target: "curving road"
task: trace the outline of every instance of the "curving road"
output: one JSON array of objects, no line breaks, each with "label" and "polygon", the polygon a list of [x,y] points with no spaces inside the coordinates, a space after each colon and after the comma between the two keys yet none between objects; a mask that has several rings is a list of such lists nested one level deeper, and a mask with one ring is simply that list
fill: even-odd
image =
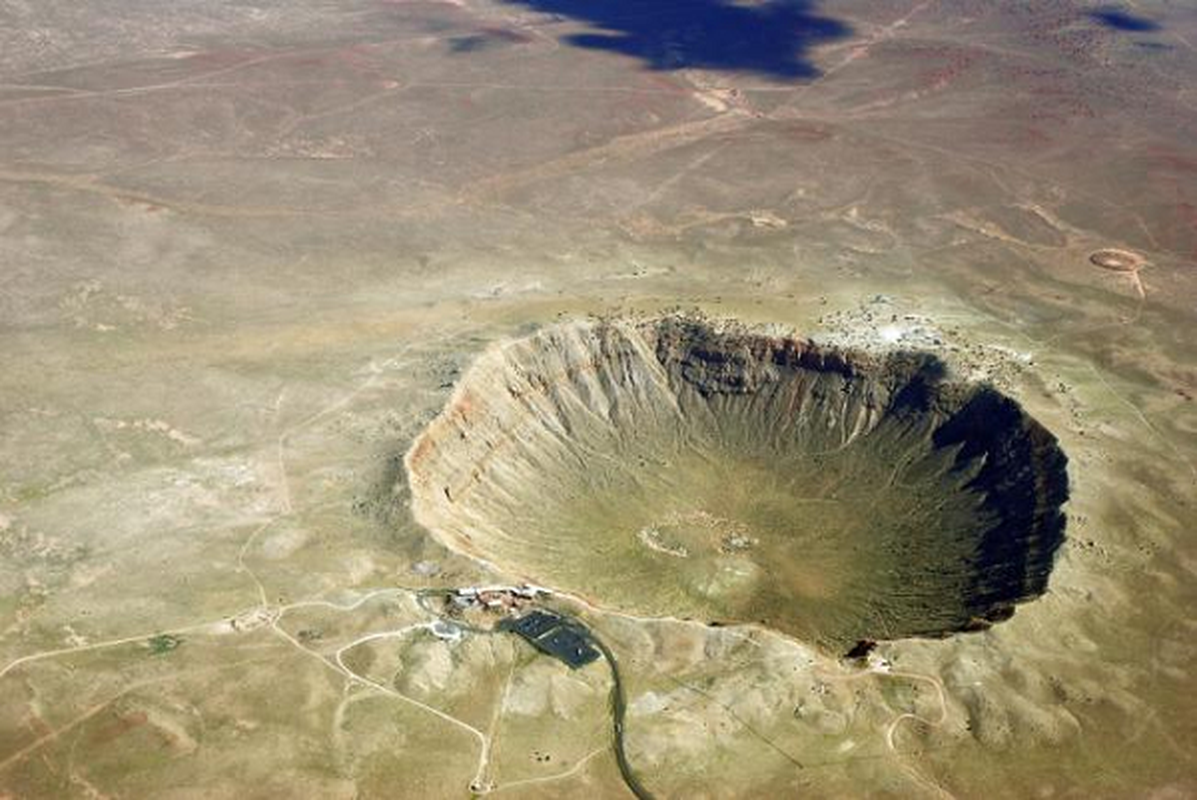
[{"label": "curving road", "polygon": [[651,800],[652,796],[644,787],[635,774],[626,756],[624,726],[626,707],[626,698],[617,662],[611,650],[590,631],[590,640],[598,648],[609,665],[613,682],[611,698],[613,721],[613,749],[622,778],[632,794],[640,800]]},{"label": "curving road", "polygon": [[[597,637],[591,629],[572,616],[555,609],[545,610],[584,629],[590,641],[601,653],[609,667],[612,678],[611,704],[613,723],[612,747],[620,773],[629,791],[639,800],[653,800],[653,796],[642,784],[632,768],[626,754],[625,735],[626,696],[617,660],[608,646]],[[426,605],[423,599],[433,596],[442,597],[454,593],[454,588],[429,588],[416,591],[416,599],[421,608],[439,618],[450,622],[457,627],[475,634],[491,635],[508,632],[474,626],[457,619],[444,617],[439,611]]]}]

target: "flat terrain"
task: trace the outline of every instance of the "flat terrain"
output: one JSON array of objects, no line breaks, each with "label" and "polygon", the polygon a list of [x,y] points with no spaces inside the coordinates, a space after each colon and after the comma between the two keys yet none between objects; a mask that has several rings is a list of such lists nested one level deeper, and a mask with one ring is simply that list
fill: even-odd
[{"label": "flat terrain", "polygon": [[510,578],[446,549],[413,519],[403,457],[486,347],[561,320],[685,310],[770,324],[832,343],[928,348],[963,376],[994,381],[1058,436],[1071,461],[1068,535],[1046,594],[988,632],[882,643],[867,666],[756,626],[717,627],[566,604],[617,657],[626,701],[625,756],[654,797],[1191,797],[1197,789],[1197,152],[1197,12],[1180,0],[1127,3],[850,0],[771,6],[713,0],[652,4],[569,0],[0,2],[0,797],[318,798],[627,797],[612,743],[611,673],[600,660],[574,671],[513,636],[445,630],[419,590],[507,582]]}]

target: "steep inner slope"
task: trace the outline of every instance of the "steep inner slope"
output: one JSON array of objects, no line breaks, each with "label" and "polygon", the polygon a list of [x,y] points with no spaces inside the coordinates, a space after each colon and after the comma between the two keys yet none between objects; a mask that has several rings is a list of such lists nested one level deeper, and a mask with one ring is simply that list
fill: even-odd
[{"label": "steep inner slope", "polygon": [[487,561],[508,574],[586,597],[596,604],[641,615],[666,615],[726,623],[757,622],[828,648],[843,648],[856,640],[945,635],[1007,618],[1017,603],[1043,593],[1065,527],[1061,506],[1067,497],[1066,460],[1054,437],[1011,400],[991,388],[945,381],[942,365],[931,356],[905,353],[883,357],[827,349],[802,341],[673,317],[644,322],[618,321],[565,324],[490,350],[468,371],[449,405],[412,447],[407,460],[417,518],[449,547]]}]

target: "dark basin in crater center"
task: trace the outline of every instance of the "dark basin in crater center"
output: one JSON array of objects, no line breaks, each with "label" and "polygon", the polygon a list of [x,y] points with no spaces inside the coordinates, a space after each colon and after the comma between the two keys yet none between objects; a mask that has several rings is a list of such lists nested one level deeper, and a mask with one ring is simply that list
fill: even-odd
[{"label": "dark basin in crater center", "polygon": [[941,362],[926,354],[872,355],[673,316],[650,321],[614,321],[566,324],[490,349],[467,371],[448,406],[408,451],[407,463],[416,517],[450,548],[484,560],[506,574],[584,597],[595,605],[645,616],[673,616],[727,624],[758,623],[840,652],[857,640],[943,635],[988,626],[1044,591],[1065,529],[1066,459],[1055,438],[1012,400],[991,387],[947,380]]}]

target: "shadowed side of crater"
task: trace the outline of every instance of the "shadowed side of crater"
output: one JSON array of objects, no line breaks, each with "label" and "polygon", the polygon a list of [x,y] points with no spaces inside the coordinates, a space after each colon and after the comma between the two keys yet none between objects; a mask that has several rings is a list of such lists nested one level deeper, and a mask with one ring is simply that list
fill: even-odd
[{"label": "shadowed side of crater", "polygon": [[837,651],[859,640],[941,635],[982,627],[1010,616],[1015,605],[1043,593],[1065,530],[1061,506],[1067,499],[1066,459],[1054,437],[1009,398],[986,386],[950,382],[936,358],[912,352],[881,356],[825,348],[800,340],[673,317],[650,321],[610,321],[562,325],[491,349],[465,374],[451,401],[406,455],[416,517],[447,545],[517,577],[585,597],[596,605],[646,616],[672,616],[724,623],[759,623]]}]

